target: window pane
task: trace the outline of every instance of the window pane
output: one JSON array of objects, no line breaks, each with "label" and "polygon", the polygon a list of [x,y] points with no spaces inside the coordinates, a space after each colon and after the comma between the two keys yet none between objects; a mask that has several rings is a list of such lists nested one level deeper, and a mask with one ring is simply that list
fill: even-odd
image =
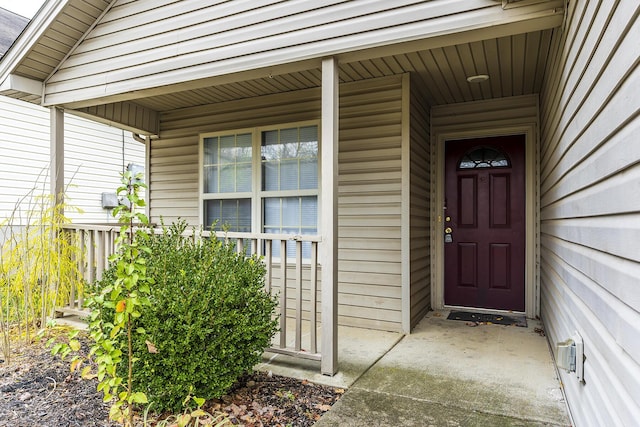
[{"label": "window pane", "polygon": [[489,168],[510,167],[510,163],[505,154],[491,147],[476,147],[464,155],[458,163],[458,168],[461,169]]},{"label": "window pane", "polygon": [[247,163],[238,163],[236,167],[236,187],[235,192],[247,192],[251,191],[251,177],[252,166],[250,162]]},{"label": "window pane", "polygon": [[223,165],[220,170],[219,192],[223,193],[228,192],[235,192],[235,165]]},{"label": "window pane", "polygon": [[205,165],[212,164],[216,164],[218,161],[218,137],[213,137],[209,138],[204,138],[204,161]]},{"label": "window pane", "polygon": [[302,204],[301,211],[301,226],[302,224],[301,233],[304,234],[315,234],[317,229],[317,213],[318,209],[316,197],[301,197]]},{"label": "window pane", "polygon": [[299,188],[298,181],[298,170],[299,166],[297,160],[283,160],[280,164],[280,190],[296,190]]},{"label": "window pane", "polygon": [[237,135],[237,139],[236,143],[237,147],[237,153],[236,160],[239,162],[251,162],[252,154],[252,134],[241,134]]},{"label": "window pane", "polygon": [[[263,199],[263,206],[264,224],[263,229],[265,233],[283,234],[312,235],[317,234],[317,197],[313,196],[301,197],[267,198]],[[295,257],[296,246],[294,242],[287,242],[287,257]],[[303,258],[310,259],[310,254],[311,246],[309,242],[303,242]],[[273,256],[280,257],[280,249],[278,245],[273,245]]]},{"label": "window pane", "polygon": [[215,222],[213,229],[219,231],[226,228],[230,231],[237,232],[247,232],[251,231],[251,203],[250,199],[228,199],[223,200],[207,200],[204,204],[204,211],[205,225],[206,229],[211,229],[211,225]]},{"label": "window pane", "polygon": [[300,198],[294,197],[287,198],[282,198],[282,225],[286,227],[291,227],[291,233],[298,234],[299,232],[301,223],[300,218]]},{"label": "window pane", "polygon": [[262,145],[261,149],[262,163],[262,189],[266,191],[309,189],[318,189],[318,183],[317,150],[318,152],[317,126],[306,126],[308,127],[283,129],[279,131],[266,131],[262,133]]},{"label": "window pane", "polygon": [[252,175],[251,159],[252,155],[252,133],[225,135],[218,137],[204,138],[204,166],[205,170],[204,179],[205,192],[212,193],[246,192],[251,191]]},{"label": "window pane", "polygon": [[265,162],[263,165],[263,190],[270,191],[278,190],[278,162]]},{"label": "window pane", "polygon": [[[278,233],[281,226],[281,217],[280,198],[268,198],[264,200],[264,226],[265,232],[274,233]],[[265,231],[268,229],[272,230],[274,231]]]},{"label": "window pane", "polygon": [[313,158],[315,159],[303,160],[300,161],[300,189],[318,189],[318,175],[317,158]]},{"label": "window pane", "polygon": [[210,166],[205,166],[205,178],[204,176],[205,182],[204,184],[205,188],[205,192],[211,193],[214,192],[218,192],[218,167],[214,165]]}]

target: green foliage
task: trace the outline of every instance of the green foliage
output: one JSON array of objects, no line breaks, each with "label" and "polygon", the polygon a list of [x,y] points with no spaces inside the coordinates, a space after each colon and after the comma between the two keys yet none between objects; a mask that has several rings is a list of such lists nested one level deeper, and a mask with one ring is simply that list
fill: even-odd
[{"label": "green foliage", "polygon": [[[151,237],[148,243],[151,253],[146,259],[146,264],[156,283],[151,287],[150,305],[144,309],[137,323],[146,333],[135,337],[134,352],[138,358],[133,374],[134,388],[145,392],[156,410],[182,411],[184,397],[192,393],[207,399],[219,397],[226,393],[238,378],[259,362],[261,353],[269,344],[277,329],[277,322],[273,317],[277,301],[264,290],[265,266],[257,257],[247,258],[236,253],[234,246],[215,239],[182,236],[187,226],[181,221]],[[112,270],[103,277],[102,286],[109,287],[116,276]]]},{"label": "green foliage", "polygon": [[[111,402],[110,418],[127,426],[133,426],[133,405],[149,403],[143,391],[134,391],[133,382],[134,363],[136,359],[134,351],[134,340],[138,339],[137,335],[144,336],[144,330],[137,325],[142,314],[149,305],[150,286],[154,281],[147,274],[146,258],[152,250],[148,246],[148,219],[144,214],[136,212],[136,208],[144,206],[144,200],[139,197],[139,191],[144,185],[129,172],[125,172],[122,179],[123,185],[118,189],[118,193],[126,196],[130,207],[122,205],[115,209],[113,214],[118,217],[122,225],[116,243],[118,250],[110,259],[112,280],[96,294],[88,299],[88,305],[92,311],[89,325],[90,335],[95,342],[91,349],[90,355],[98,369],[92,373],[92,365],[86,366],[82,372],[83,377],[98,377],[98,391],[104,392],[104,401]],[[71,364],[73,369],[78,359],[74,359]],[[144,227],[134,228],[136,223],[140,224]]]}]

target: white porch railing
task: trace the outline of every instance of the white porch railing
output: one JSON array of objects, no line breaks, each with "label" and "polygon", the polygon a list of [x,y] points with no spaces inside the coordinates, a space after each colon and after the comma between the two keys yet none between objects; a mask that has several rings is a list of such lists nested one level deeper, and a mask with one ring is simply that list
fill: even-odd
[{"label": "white porch railing", "polygon": [[[268,351],[313,360],[321,360],[321,354],[318,350],[318,338],[317,334],[319,313],[318,308],[319,279],[318,250],[319,236],[256,233],[218,232],[202,232],[202,237],[209,237],[213,234],[217,237],[235,241],[237,253],[258,254],[262,255],[266,268],[265,287],[271,293],[277,293],[279,301],[278,312],[280,330]],[[79,247],[78,267],[82,278],[88,283],[101,279],[103,273],[108,266],[108,259],[115,251],[115,241],[120,228],[118,225],[109,226],[99,225],[72,224],[64,226],[65,231],[69,232],[71,241]],[[87,315],[87,311],[83,307],[84,297],[82,287],[71,288],[67,304],[57,311],[63,314]],[[287,242],[295,241],[295,257],[274,257],[274,247],[279,247],[279,254],[287,254]],[[310,256],[303,260],[303,246],[305,242],[310,245]],[[187,231],[184,235],[193,236],[193,231]],[[162,232],[158,228],[154,232]]]}]

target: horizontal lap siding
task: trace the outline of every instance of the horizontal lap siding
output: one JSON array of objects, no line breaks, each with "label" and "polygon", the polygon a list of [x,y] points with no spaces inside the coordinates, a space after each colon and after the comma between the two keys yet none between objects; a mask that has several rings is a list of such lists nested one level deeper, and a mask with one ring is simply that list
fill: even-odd
[{"label": "horizontal lap siding", "polygon": [[410,179],[410,285],[411,327],[415,326],[421,319],[429,308],[431,303],[430,280],[431,271],[430,248],[430,211],[431,207],[430,192],[430,175],[431,171],[429,107],[421,96],[418,87],[412,78],[410,89]]},{"label": "horizontal lap siding", "polygon": [[402,78],[398,76],[342,86],[340,104],[339,201],[339,247],[340,319],[343,324],[396,331],[401,329],[401,197],[402,165],[401,156]]},{"label": "horizontal lap siding", "polygon": [[560,371],[572,414],[578,426],[636,425],[640,417],[640,292],[638,285],[640,266],[640,147],[637,140],[640,129],[640,110],[638,58],[640,54],[640,27],[637,23],[640,8],[636,2],[594,2],[571,2],[565,31],[555,33],[547,79],[541,98],[542,138],[541,163],[541,256],[542,315],[552,344],[564,340],[577,330],[584,339],[585,361],[585,384],[578,383],[574,375]]},{"label": "horizontal lap siding", "polygon": [[[394,76],[354,83],[343,84],[340,88],[339,219],[339,319],[340,324],[392,330],[400,330],[400,275],[401,131],[401,76]],[[152,141],[150,163],[151,198],[150,203],[152,221],[158,222],[161,216],[168,224],[180,217],[198,226],[198,153],[199,133],[248,128],[316,119],[320,118],[320,91],[315,89],[294,92],[178,110],[161,114],[161,139]]]},{"label": "horizontal lap siding", "polygon": [[[282,2],[249,0],[241,1],[185,1],[153,1],[117,2],[48,81],[45,94],[54,102],[127,92],[132,89],[149,88],[278,65],[432,36],[456,32],[460,28],[468,29],[491,25],[499,17],[517,21],[521,14],[546,12],[560,3],[556,1],[529,5],[518,10],[503,11],[500,2],[488,0],[458,0],[417,2],[408,0],[361,2],[330,0],[307,1],[303,0]],[[65,98],[65,94],[75,93],[74,97]]]},{"label": "horizontal lap siding", "polygon": [[81,208],[84,212],[74,212],[70,209],[67,214],[74,222],[90,222],[94,223],[117,222],[110,210],[102,209],[102,192],[115,194],[121,183],[120,174],[128,164],[132,163],[145,167],[145,144],[135,141],[130,132],[104,125],[71,115],[65,115],[65,182],[70,184],[67,188],[68,203],[72,206]]},{"label": "horizontal lap siding", "polygon": [[[49,117],[48,110],[35,107],[28,103],[0,96],[0,216],[1,220],[11,217],[18,201],[24,197],[27,204],[30,199],[35,201],[35,197],[49,192],[48,180],[49,154],[50,150],[49,133]],[[21,213],[15,212],[17,221],[21,217],[26,220],[26,212]],[[33,198],[27,195],[33,190]]]},{"label": "horizontal lap siding", "polygon": [[[107,210],[101,208],[101,192],[115,192],[120,183],[120,172],[128,163],[145,164],[144,145],[133,140],[130,133],[124,132],[124,160],[123,155],[123,135],[121,130],[65,114],[65,180],[68,208],[65,214],[75,222],[90,222],[94,223],[114,221]],[[0,218],[10,217],[17,201],[34,189],[33,194],[38,196],[49,192],[50,119],[49,110],[21,101],[0,97],[0,189]],[[81,209],[81,213],[74,208]]]}]

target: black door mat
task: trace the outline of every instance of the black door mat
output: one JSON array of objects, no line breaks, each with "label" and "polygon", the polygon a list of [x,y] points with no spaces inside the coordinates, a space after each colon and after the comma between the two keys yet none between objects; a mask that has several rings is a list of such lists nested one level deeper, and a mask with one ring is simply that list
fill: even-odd
[{"label": "black door mat", "polygon": [[527,327],[526,318],[523,316],[511,315],[490,314],[461,311],[451,311],[447,319],[450,320],[458,320],[477,323],[508,325],[514,325],[520,327]]}]

